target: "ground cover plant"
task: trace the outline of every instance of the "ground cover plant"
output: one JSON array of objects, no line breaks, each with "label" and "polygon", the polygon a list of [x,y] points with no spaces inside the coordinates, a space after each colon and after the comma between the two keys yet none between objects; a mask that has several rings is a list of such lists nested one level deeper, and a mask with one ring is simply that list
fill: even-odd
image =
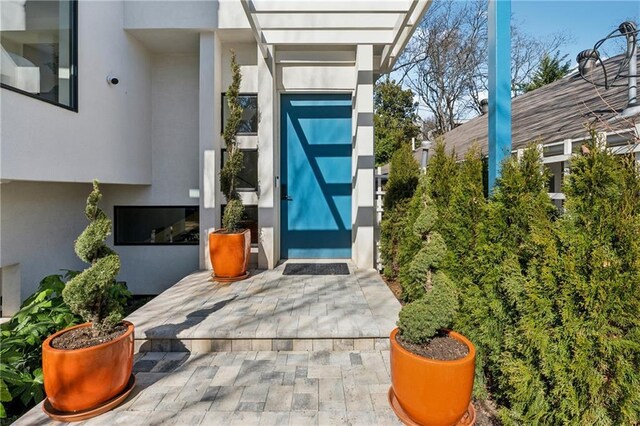
[{"label": "ground cover plant", "polygon": [[37,291],[24,302],[18,312],[7,322],[1,325],[0,350],[0,421],[4,424],[9,424],[44,398],[43,381],[41,365],[41,352],[42,342],[53,333],[81,322],[81,318],[73,313],[63,301],[62,294],[65,285],[64,281],[74,275],[74,271],[68,271],[63,275],[53,275],[45,277],[40,283]]}]

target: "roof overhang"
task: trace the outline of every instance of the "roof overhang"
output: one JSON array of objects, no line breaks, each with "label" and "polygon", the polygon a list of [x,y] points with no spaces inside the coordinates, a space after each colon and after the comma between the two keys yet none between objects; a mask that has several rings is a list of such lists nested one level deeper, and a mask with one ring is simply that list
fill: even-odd
[{"label": "roof overhang", "polygon": [[369,44],[376,46],[381,53],[379,57],[379,72],[383,73],[391,70],[415,29],[422,19],[432,0],[326,0],[322,1],[310,0],[240,0],[262,55],[266,58],[269,46],[331,46]]}]

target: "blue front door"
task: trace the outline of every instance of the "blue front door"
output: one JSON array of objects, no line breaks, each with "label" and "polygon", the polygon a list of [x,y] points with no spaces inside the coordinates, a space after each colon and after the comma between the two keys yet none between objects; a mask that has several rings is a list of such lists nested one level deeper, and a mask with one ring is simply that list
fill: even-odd
[{"label": "blue front door", "polygon": [[351,95],[281,95],[281,258],[351,258],[351,242],[352,144],[351,140],[352,128],[351,120],[352,108]]}]

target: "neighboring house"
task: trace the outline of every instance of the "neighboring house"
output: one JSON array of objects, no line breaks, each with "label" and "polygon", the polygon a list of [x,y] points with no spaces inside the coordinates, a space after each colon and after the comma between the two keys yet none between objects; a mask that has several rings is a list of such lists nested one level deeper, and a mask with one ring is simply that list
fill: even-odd
[{"label": "neighboring house", "polygon": [[389,71],[431,2],[427,0],[333,1],[220,0],[144,1],[5,0],[0,2],[2,61],[0,176],[0,261],[4,315],[10,314],[45,275],[83,267],[73,252],[73,241],[87,224],[82,211],[93,178],[101,180],[104,197],[101,206],[114,221],[114,236],[108,241],[122,256],[121,278],[137,294],[157,294],[193,270],[208,268],[207,233],[220,225],[225,203],[217,179],[224,156],[221,134],[226,116],[224,93],[231,81],[229,66],[232,48],[241,66],[244,119],[238,140],[246,155],[240,195],[247,206],[246,226],[253,230],[254,265],[271,269],[284,258],[350,258],[361,268],[374,268],[374,229],[373,84],[379,74]]},{"label": "neighboring house", "polygon": [[[569,169],[569,161],[572,153],[579,152],[585,140],[589,138],[589,128],[593,127],[618,154],[635,152],[640,160],[640,113],[621,119],[620,114],[628,105],[628,90],[626,78],[616,80],[616,87],[607,88],[597,87],[581,78],[577,71],[563,78],[533,91],[514,98],[512,102],[512,148],[515,155],[532,142],[542,145],[543,162],[548,166],[552,174],[549,186],[549,193],[559,206],[564,198],[561,185],[564,175]],[[487,115],[482,115],[473,119],[445,134],[444,139],[449,150],[454,149],[460,159],[475,142],[486,156],[488,143],[487,136],[488,132]],[[624,56],[620,55],[604,61],[607,73],[611,77],[617,73]],[[602,66],[597,66],[585,76],[590,80],[599,83],[604,83]]]}]

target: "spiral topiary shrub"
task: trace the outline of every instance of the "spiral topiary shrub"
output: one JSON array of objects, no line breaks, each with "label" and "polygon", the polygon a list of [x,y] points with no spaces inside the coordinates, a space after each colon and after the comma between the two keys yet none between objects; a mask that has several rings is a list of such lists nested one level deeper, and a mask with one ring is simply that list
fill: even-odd
[{"label": "spiral topiary shrub", "polygon": [[242,120],[243,109],[240,104],[238,99],[241,82],[241,76],[240,67],[237,62],[235,52],[232,51],[231,65],[232,77],[232,82],[226,93],[226,97],[230,113],[224,128],[223,137],[226,147],[227,159],[222,168],[220,175],[221,190],[227,200],[227,204],[222,221],[223,228],[230,233],[238,232],[244,215],[244,207],[237,191],[238,174],[243,170],[243,154],[238,146],[236,137]]},{"label": "spiral topiary shrub", "polygon": [[425,344],[441,330],[450,326],[456,314],[458,306],[457,296],[455,287],[444,271],[440,269],[447,254],[447,247],[443,237],[434,229],[438,219],[437,207],[425,191],[414,195],[419,198],[421,210],[413,225],[413,233],[421,243],[420,249],[408,265],[401,269],[400,278],[403,291],[413,301],[404,306],[400,312],[398,324],[400,335],[403,339],[411,343],[418,344]]},{"label": "spiral topiary shrub", "polygon": [[90,223],[77,239],[75,243],[75,252],[80,259],[92,265],[69,280],[62,292],[63,299],[73,313],[77,314],[86,321],[93,323],[92,330],[95,337],[109,333],[121,320],[123,316],[123,308],[120,302],[112,296],[111,288],[120,269],[120,258],[115,252],[105,245],[105,240],[111,232],[111,219],[97,206],[102,197],[97,180],[93,182],[93,189],[87,200],[85,214]]}]

